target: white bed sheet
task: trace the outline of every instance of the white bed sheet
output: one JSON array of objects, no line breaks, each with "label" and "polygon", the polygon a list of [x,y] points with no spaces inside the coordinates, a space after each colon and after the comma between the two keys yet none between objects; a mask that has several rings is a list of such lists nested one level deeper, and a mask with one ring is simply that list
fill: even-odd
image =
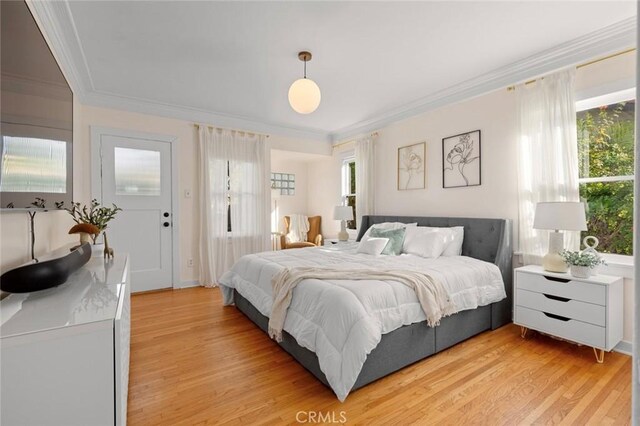
[{"label": "white bed sheet", "polygon": [[[424,321],[426,317],[413,290],[397,282],[370,280],[343,280],[327,282],[319,280],[304,280],[295,288],[283,329],[293,336],[299,344],[317,354],[320,367],[338,398],[343,402],[353,386],[369,353],[379,344],[382,335],[408,324]],[[284,267],[314,266],[345,269],[346,275],[350,269],[376,268],[381,269],[405,269],[425,272],[442,283],[458,311],[474,309],[506,298],[503,280],[498,267],[493,264],[465,256],[441,257],[437,259],[427,259],[412,255],[390,256],[374,256],[355,252],[355,248],[347,250],[336,250],[332,248],[316,247],[266,252],[244,256],[220,279],[225,304],[232,303],[233,287],[264,315],[270,317],[272,302],[271,278]]]}]

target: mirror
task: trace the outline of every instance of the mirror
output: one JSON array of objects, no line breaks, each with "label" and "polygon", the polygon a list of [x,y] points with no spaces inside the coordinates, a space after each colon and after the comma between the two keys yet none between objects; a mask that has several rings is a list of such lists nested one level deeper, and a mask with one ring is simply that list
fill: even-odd
[{"label": "mirror", "polygon": [[73,94],[67,82],[25,2],[0,2],[1,36],[1,89],[0,116],[0,208],[5,209],[9,207],[22,208],[29,207],[36,197],[46,200],[46,208],[53,208],[56,202],[64,202],[68,206],[72,203],[73,126]]}]

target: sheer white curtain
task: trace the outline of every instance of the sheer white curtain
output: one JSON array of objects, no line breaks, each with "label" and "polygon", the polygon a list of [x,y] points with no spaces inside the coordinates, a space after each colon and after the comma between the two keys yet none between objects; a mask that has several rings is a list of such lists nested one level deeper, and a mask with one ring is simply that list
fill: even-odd
[{"label": "sheer white curtain", "polygon": [[[270,246],[270,196],[269,173],[270,158],[267,143],[264,136],[200,126],[199,137],[200,225],[199,229],[200,267],[200,284],[206,286],[215,286],[222,274],[231,267],[233,263],[243,255],[268,250]],[[229,232],[229,217],[231,228]]]},{"label": "sheer white curtain", "polygon": [[356,221],[358,228],[361,223],[361,219],[363,215],[370,215],[375,213],[375,187],[374,189],[375,181],[374,174],[375,166],[374,143],[373,135],[366,137],[357,139],[355,143],[355,155],[356,163],[355,167],[356,175],[356,212],[357,216]]},{"label": "sheer white curtain", "polygon": [[[575,70],[571,69],[547,76],[531,85],[522,85],[517,87],[519,128],[518,154],[519,192],[519,247],[525,263],[540,263],[540,259],[547,252],[549,231],[533,229],[534,214],[536,203],[548,201],[579,201],[577,142],[575,98]],[[579,232],[565,232],[565,248],[579,249]]]}]

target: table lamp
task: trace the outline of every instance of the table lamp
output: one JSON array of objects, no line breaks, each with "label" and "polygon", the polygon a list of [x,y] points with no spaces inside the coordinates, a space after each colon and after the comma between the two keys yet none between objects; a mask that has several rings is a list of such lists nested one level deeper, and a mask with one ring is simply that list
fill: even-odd
[{"label": "table lamp", "polygon": [[568,267],[560,254],[564,248],[564,235],[560,230],[569,231],[580,231],[587,230],[585,208],[583,202],[541,202],[536,205],[533,229],[552,230],[549,234],[549,241],[548,252],[543,258],[542,265],[545,271],[567,273]]},{"label": "table lamp", "polygon": [[351,206],[336,206],[334,209],[334,220],[341,220],[341,230],[338,234],[338,241],[348,241],[349,236],[346,230],[346,221],[354,219],[353,214],[353,210]]}]

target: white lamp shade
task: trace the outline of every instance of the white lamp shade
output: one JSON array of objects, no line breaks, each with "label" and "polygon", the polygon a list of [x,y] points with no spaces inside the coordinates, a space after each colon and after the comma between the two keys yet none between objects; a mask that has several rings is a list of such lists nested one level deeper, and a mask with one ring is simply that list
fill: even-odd
[{"label": "white lamp shade", "polygon": [[321,93],[319,87],[313,80],[306,78],[302,78],[297,80],[290,86],[288,94],[288,99],[291,106],[295,111],[301,114],[308,114],[314,112],[319,106],[321,99]]},{"label": "white lamp shade", "polygon": [[557,230],[578,231],[587,230],[586,217],[584,203],[580,202],[541,202],[536,205],[535,215],[533,229]]},{"label": "white lamp shade", "polygon": [[352,220],[354,219],[353,214],[353,210],[351,206],[336,206],[334,209],[334,220]]}]

